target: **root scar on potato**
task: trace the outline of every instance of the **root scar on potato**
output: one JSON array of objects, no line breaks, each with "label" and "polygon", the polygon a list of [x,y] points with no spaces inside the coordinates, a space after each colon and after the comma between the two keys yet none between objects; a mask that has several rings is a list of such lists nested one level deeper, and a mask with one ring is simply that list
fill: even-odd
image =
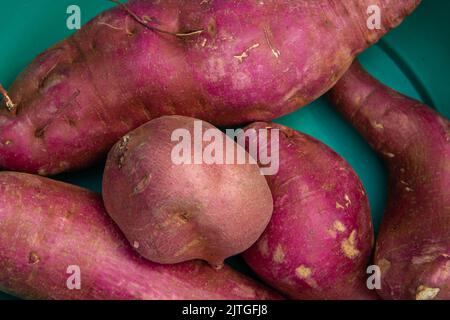
[{"label": "root scar on potato", "polygon": [[254,49],[258,48],[260,45],[261,44],[257,43],[244,50],[240,55],[234,55],[234,59],[235,58],[241,63],[249,56],[249,52]]},{"label": "root scar on potato", "polygon": [[268,45],[271,50],[273,55],[278,59],[280,57],[281,53],[277,48],[275,48],[272,42],[272,38],[273,36],[271,31],[269,27],[264,27],[264,33],[266,41]]},{"label": "root scar on potato", "polygon": [[0,93],[5,101],[6,106],[8,111],[11,112],[15,111],[16,107],[16,106],[13,102],[9,96],[7,92],[1,84],[0,85]]}]

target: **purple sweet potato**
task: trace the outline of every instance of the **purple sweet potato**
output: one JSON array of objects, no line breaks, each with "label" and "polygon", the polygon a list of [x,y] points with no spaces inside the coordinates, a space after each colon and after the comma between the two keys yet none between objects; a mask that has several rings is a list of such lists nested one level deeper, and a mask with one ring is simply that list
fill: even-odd
[{"label": "purple sweet potato", "polygon": [[[218,271],[199,261],[168,266],[156,264],[139,257],[129,245],[105,212],[100,196],[83,189],[63,183],[36,176],[20,173],[0,172],[0,289],[23,298],[38,299],[277,299],[279,296],[227,267]],[[70,289],[67,284],[72,271],[79,267],[80,289]]]},{"label": "purple sweet potato", "polygon": [[[332,87],[349,66],[356,55],[375,42],[390,29],[396,26],[419,4],[420,0],[296,0],[237,1],[135,0],[124,5],[102,13],[69,38],[57,44],[37,57],[12,84],[0,114],[0,168],[49,175],[85,167],[105,155],[114,143],[127,132],[156,117],[177,114],[199,118],[217,125],[234,125],[259,120],[268,121],[292,111],[310,102]],[[381,10],[381,29],[369,30],[367,8],[377,4]]]},{"label": "purple sweet potato", "polygon": [[324,144],[309,136],[280,125],[260,122],[248,126],[246,130],[258,130],[268,128],[271,136],[274,129],[280,130],[278,146],[273,143],[259,144],[260,150],[268,150],[269,154],[275,150],[279,150],[279,170],[277,174],[266,177],[274,199],[274,213],[269,225],[257,243],[244,253],[244,258],[253,270],[269,284],[295,299],[374,299],[377,295],[367,289],[364,277],[373,244],[373,233],[369,205],[363,186],[355,173],[346,161]]},{"label": "purple sweet potato", "polygon": [[[152,120],[124,136],[112,149],[108,156],[103,179],[103,197],[106,209],[130,242],[142,256],[154,262],[170,264],[196,259],[207,260],[211,265],[219,267],[223,264],[224,259],[242,252],[250,247],[260,236],[269,222],[273,209],[273,202],[271,192],[264,177],[260,172],[256,161],[250,162],[249,156],[244,149],[211,124],[192,118],[181,116],[166,116]],[[236,156],[242,152],[248,160],[241,164],[237,162]],[[189,140],[179,140],[179,132],[189,134]],[[180,163],[174,158],[183,155],[185,162]],[[187,142],[185,150],[178,149],[182,142]],[[201,140],[208,135],[213,136],[212,141]],[[213,153],[208,152],[212,146],[216,149]]]},{"label": "purple sweet potato", "polygon": [[355,63],[346,75],[330,93],[331,100],[342,113],[384,159],[389,171],[389,196],[376,246],[375,263],[380,267],[382,275],[382,286],[378,293],[385,299],[450,299],[450,123],[432,109],[385,86],[365,72],[359,64]]}]

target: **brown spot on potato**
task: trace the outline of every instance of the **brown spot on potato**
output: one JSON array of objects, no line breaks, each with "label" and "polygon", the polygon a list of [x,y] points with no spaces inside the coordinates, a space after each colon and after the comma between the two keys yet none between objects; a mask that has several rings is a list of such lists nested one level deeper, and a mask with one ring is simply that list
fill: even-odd
[{"label": "brown spot on potato", "polygon": [[28,258],[28,262],[29,264],[33,264],[33,265],[38,263],[40,262],[40,258],[37,253],[32,251],[31,253],[30,251]]},{"label": "brown spot on potato", "polygon": [[188,212],[181,212],[180,214],[179,212],[179,217],[182,221],[187,222],[190,220],[191,216],[192,215]]},{"label": "brown spot on potato", "polygon": [[143,192],[148,186],[150,182],[152,176],[150,175],[152,174],[147,174],[135,187],[133,190],[133,194],[138,194]]},{"label": "brown spot on potato", "polygon": [[378,261],[378,265],[380,269],[382,275],[386,273],[389,270],[391,266],[391,262],[388,260],[383,258]]},{"label": "brown spot on potato", "polygon": [[75,212],[71,210],[67,210],[65,216],[63,216],[67,219],[70,219],[75,213]]},{"label": "brown spot on potato", "polygon": [[43,128],[39,128],[35,131],[34,136],[37,138],[43,138],[45,131],[45,127]]},{"label": "brown spot on potato", "polygon": [[273,255],[273,261],[277,263],[282,263],[284,261],[285,255],[285,254],[281,245],[278,245]]},{"label": "brown spot on potato", "polygon": [[66,121],[68,125],[72,128],[75,128],[76,127],[76,123],[75,120],[71,119],[72,118],[67,118]]},{"label": "brown spot on potato", "polygon": [[418,300],[432,300],[439,294],[440,290],[440,288],[433,288],[422,285],[419,285],[416,290],[416,294],[415,299]]},{"label": "brown spot on potato", "polygon": [[296,276],[303,280],[308,278],[311,276],[312,272],[313,271],[309,268],[303,265],[300,265],[299,267],[295,269]]},{"label": "brown spot on potato", "polygon": [[5,146],[10,146],[12,143],[12,141],[10,140],[6,140],[4,143]]},{"label": "brown spot on potato", "polygon": [[356,230],[353,230],[348,238],[342,241],[341,246],[342,251],[347,258],[353,259],[358,256],[360,252],[356,247]]},{"label": "brown spot on potato", "polygon": [[211,37],[215,37],[217,33],[217,27],[216,22],[214,18],[211,18],[208,23],[207,27],[207,31],[210,35]]},{"label": "brown spot on potato", "polygon": [[59,167],[63,169],[65,169],[69,167],[70,165],[69,163],[65,161],[61,161],[59,164]]}]

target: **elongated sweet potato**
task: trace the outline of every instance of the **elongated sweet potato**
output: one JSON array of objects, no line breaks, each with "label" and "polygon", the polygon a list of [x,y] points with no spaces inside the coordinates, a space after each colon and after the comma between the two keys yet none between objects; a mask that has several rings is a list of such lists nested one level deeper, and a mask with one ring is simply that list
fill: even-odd
[{"label": "elongated sweet potato", "polygon": [[[100,196],[83,189],[41,177],[18,173],[1,172],[0,177],[0,290],[25,298],[42,299],[274,299],[279,298],[276,293],[271,292],[227,267],[217,272],[200,261],[168,266],[151,263],[138,256],[126,241],[105,212]],[[79,271],[79,290],[77,290],[77,279],[68,279]]]},{"label": "elongated sweet potato", "polygon": [[[234,159],[239,152],[246,154],[245,150],[219,130],[207,122],[184,116],[165,116],[153,120],[129,133],[114,146],[108,156],[103,179],[103,197],[107,211],[139,253],[150,260],[159,263],[177,263],[194,259],[204,259],[214,266],[221,266],[226,258],[240,253],[249,248],[260,236],[269,222],[273,208],[272,194],[255,161],[240,164]],[[209,142],[203,139],[208,136]]]},{"label": "elongated sweet potato", "polygon": [[[217,125],[232,125],[259,120],[271,120],[299,108],[321,95],[335,83],[350,65],[356,54],[375,42],[391,28],[399,24],[418,4],[421,0],[297,0],[238,1],[132,0],[124,7],[116,8],[99,15],[71,37],[57,44],[37,57],[12,85],[0,114],[0,168],[48,175],[84,167],[104,156],[113,144],[127,132],[158,116],[176,114],[195,117]],[[381,11],[381,29],[369,30],[367,8],[377,4]]]},{"label": "elongated sweet potato", "polygon": [[244,253],[244,258],[253,270],[268,283],[293,298],[300,299],[376,299],[376,293],[368,291],[364,277],[373,244],[373,232],[368,201],[362,184],[347,162],[325,145],[313,138],[280,125],[267,123],[254,123],[245,130],[258,130],[268,128],[280,130],[279,145],[258,143],[260,150],[268,150],[269,155],[275,148],[279,148],[280,167],[277,174],[266,177],[274,199],[274,213],[269,225],[257,243]]},{"label": "elongated sweet potato", "polygon": [[385,160],[390,174],[389,185],[389,197],[377,242],[375,262],[380,267],[382,274],[382,286],[378,293],[385,299],[450,299],[450,123],[430,108],[383,85],[364,71],[356,62],[351,69],[330,93],[331,100],[349,121],[353,124],[372,146]]}]

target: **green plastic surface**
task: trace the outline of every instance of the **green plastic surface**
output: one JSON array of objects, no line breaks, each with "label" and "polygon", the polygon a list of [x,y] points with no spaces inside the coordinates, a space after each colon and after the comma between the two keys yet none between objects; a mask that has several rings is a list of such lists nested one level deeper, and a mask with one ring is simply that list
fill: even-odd
[{"label": "green plastic surface", "polygon": [[[436,109],[448,118],[450,117],[450,94],[448,94],[450,69],[450,30],[447,22],[450,17],[450,0],[424,0],[419,9],[400,26],[388,35],[378,44],[362,54],[359,59],[373,75],[398,91],[421,100]],[[0,81],[5,87],[9,86],[20,71],[38,54],[51,45],[74,32],[66,28],[66,10],[69,5],[76,4],[81,8],[83,24],[100,12],[114,5],[106,0],[16,0],[14,1],[3,1],[0,10]],[[310,105],[277,121],[318,138],[342,155],[355,169],[364,183],[369,196],[375,228],[379,227],[386,199],[386,172],[380,160],[360,136],[342,119],[325,99],[322,98]],[[59,175],[57,179],[73,183],[100,192],[101,188],[102,164],[81,172]],[[231,260],[232,265],[245,272],[249,272],[240,258]],[[0,299],[7,299],[12,297],[0,293]]]}]

